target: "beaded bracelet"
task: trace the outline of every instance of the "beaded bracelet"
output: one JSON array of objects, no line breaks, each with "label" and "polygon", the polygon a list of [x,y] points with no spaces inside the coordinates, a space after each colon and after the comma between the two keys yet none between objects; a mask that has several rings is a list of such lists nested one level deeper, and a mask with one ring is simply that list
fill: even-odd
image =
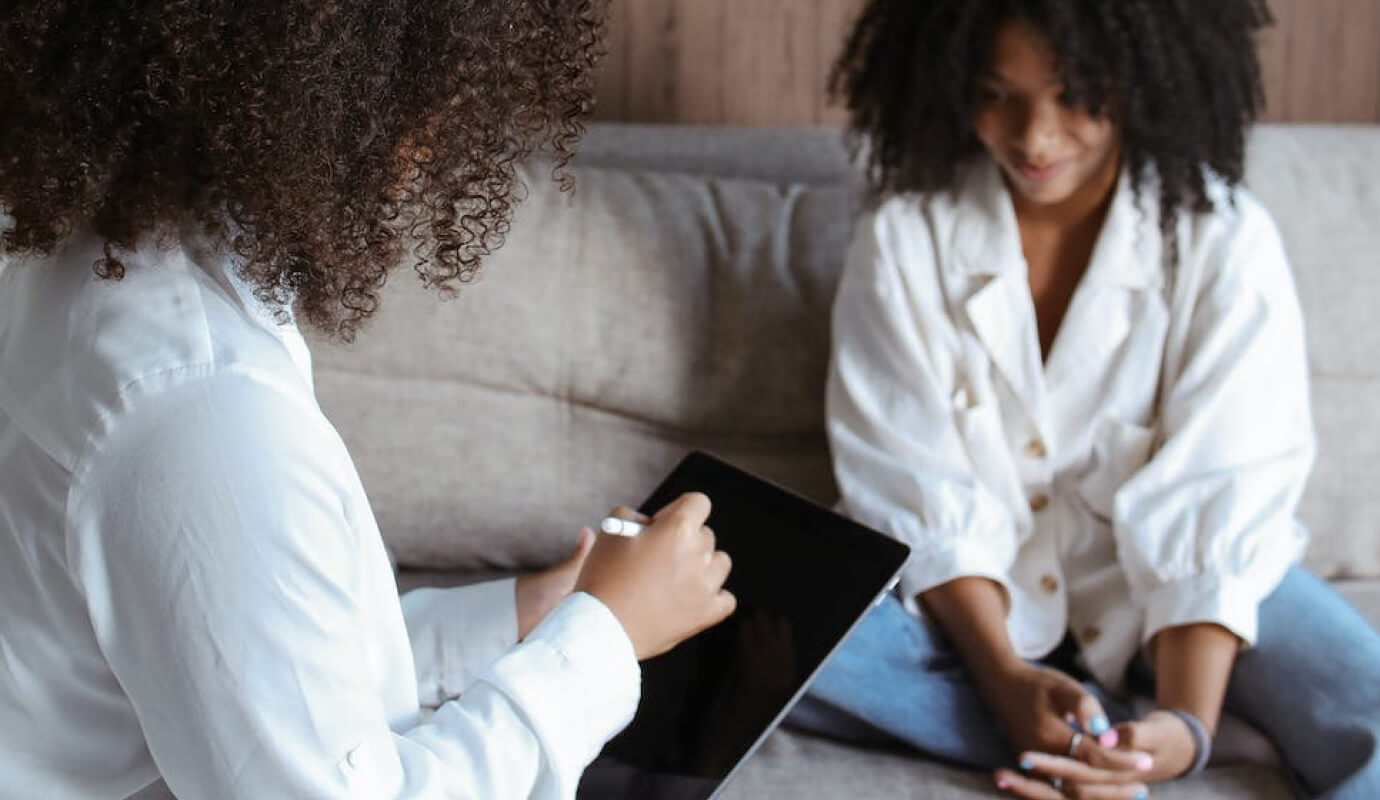
[{"label": "beaded bracelet", "polygon": [[1179,777],[1186,777],[1198,774],[1205,769],[1211,756],[1212,746],[1212,737],[1204,723],[1193,713],[1179,709],[1171,709],[1166,708],[1158,710],[1175,716],[1184,722],[1190,730],[1195,744],[1195,755],[1191,766]]}]

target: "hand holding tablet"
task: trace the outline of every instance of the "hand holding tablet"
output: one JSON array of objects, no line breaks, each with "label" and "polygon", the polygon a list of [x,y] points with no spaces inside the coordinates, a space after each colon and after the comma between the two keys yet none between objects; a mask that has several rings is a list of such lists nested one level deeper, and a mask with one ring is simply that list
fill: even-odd
[{"label": "hand holding tablet", "polygon": [[[588,769],[577,791],[577,800],[703,800],[714,797],[793,705],[826,659],[895,580],[909,553],[907,546],[705,453],[690,452],[641,506],[642,515],[662,508],[688,493],[703,493],[713,504],[704,523],[717,549],[732,558],[732,569],[723,588],[737,599],[737,612],[642,664],[642,698],[635,718]],[[619,507],[600,524],[599,546],[614,550],[634,549],[660,534],[664,513],[658,510],[655,520]]]}]

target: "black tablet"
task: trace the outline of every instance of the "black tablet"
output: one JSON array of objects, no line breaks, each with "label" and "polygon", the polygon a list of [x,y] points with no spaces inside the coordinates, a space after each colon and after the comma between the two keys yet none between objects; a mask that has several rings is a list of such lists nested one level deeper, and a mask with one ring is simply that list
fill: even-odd
[{"label": "black tablet", "polygon": [[713,504],[708,523],[733,564],[727,587],[738,599],[737,611],[727,620],[642,665],[642,697],[634,719],[602,752],[586,772],[577,791],[578,800],[702,800],[716,795],[805,690],[812,677],[863,616],[893,586],[909,554],[908,546],[702,452],[688,454],[639,509],[649,515],[686,491],[704,492]]}]

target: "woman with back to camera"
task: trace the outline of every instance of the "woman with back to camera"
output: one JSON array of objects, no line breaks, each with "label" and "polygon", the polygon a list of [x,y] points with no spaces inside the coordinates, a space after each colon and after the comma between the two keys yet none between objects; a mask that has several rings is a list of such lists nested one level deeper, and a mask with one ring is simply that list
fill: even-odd
[{"label": "woman with back to camera", "polygon": [[[1380,796],[1380,636],[1327,585],[1297,566],[1307,536],[1294,514],[1314,457],[1302,319],[1276,226],[1260,203],[1241,187],[1245,131],[1262,104],[1254,35],[1270,18],[1260,0],[1190,3],[1153,0],[871,0],[862,12],[833,78],[864,144],[875,207],[858,225],[836,301],[827,412],[836,475],[848,513],[909,543],[915,552],[901,580],[901,601],[882,605],[827,666],[794,716],[797,724],[835,735],[908,742],[928,754],[993,771],[997,787],[1024,798],[1144,798],[1152,784],[1202,769],[1223,707],[1261,729],[1278,746],[1300,796],[1363,800]],[[1129,704],[1126,688],[1154,700]]]},{"label": "woman with back to camera", "polygon": [[513,165],[541,145],[565,168],[588,108],[604,5],[600,0],[314,0],[69,3],[20,0],[0,11],[0,476],[0,798],[119,799],[148,790],[192,798],[570,798],[586,764],[632,716],[640,692],[638,663],[731,613],[727,557],[715,550],[705,497],[689,493],[665,508],[641,538],[597,542],[584,530],[575,556],[544,573],[462,589],[413,591],[400,602],[378,530],[348,452],[314,400],[308,354],[295,319],[347,340],[371,316],[387,274],[402,261],[443,292],[467,280],[508,229],[517,181]]}]

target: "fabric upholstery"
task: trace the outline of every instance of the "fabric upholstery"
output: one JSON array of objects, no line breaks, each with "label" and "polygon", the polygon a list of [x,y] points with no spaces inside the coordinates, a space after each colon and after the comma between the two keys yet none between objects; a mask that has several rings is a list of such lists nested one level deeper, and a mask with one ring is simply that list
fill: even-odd
[{"label": "fabric upholstery", "polygon": [[403,273],[393,276],[379,319],[349,347],[316,346],[318,395],[355,456],[384,532],[401,566],[484,568],[544,564],[569,547],[579,524],[595,521],[613,503],[637,504],[689,447],[708,448],[825,502],[834,494],[822,429],[822,385],[826,363],[828,311],[856,197],[843,187],[782,187],[760,182],[585,168],[573,199],[558,194],[546,179],[535,180],[507,243],[453,302],[440,303]]},{"label": "fabric upholstery", "polygon": [[1268,126],[1257,131],[1249,150],[1247,183],[1274,213],[1293,266],[1307,324],[1319,457],[1302,505],[1302,515],[1315,534],[1307,562],[1325,576],[1380,577],[1380,488],[1376,481],[1380,455],[1380,432],[1373,398],[1380,396],[1380,327],[1375,314],[1380,305],[1380,180],[1380,126]]},{"label": "fabric upholstery", "polygon": [[[980,800],[1003,796],[986,773],[959,769],[903,753],[846,746],[794,731],[782,730],[772,735],[745,764],[726,789],[723,800],[758,800],[762,798],[850,798],[854,800]],[[1153,793],[1154,800],[1204,800],[1208,798],[1239,800],[1290,800],[1293,796],[1279,772],[1273,768],[1250,765],[1215,767],[1189,780],[1155,785]]]},{"label": "fabric upholstery", "polygon": [[[393,275],[378,319],[350,348],[315,343],[319,396],[354,452],[384,531],[401,565],[414,567],[507,568],[545,563],[565,549],[578,524],[595,519],[611,502],[637,503],[688,447],[708,448],[827,503],[835,497],[821,425],[828,310],[859,198],[837,130],[761,130],[597,125],[586,142],[574,197],[559,194],[543,170],[535,170],[507,243],[453,302],[439,302],[404,270]],[[1308,563],[1326,576],[1380,577],[1380,494],[1374,489],[1380,427],[1370,423],[1370,400],[1380,385],[1380,326],[1366,324],[1380,300],[1380,282],[1374,278],[1380,236],[1380,177],[1372,155],[1380,150],[1380,126],[1263,126],[1252,139],[1247,182],[1273,211],[1293,261],[1308,322],[1320,456],[1302,511],[1315,536]]]}]

